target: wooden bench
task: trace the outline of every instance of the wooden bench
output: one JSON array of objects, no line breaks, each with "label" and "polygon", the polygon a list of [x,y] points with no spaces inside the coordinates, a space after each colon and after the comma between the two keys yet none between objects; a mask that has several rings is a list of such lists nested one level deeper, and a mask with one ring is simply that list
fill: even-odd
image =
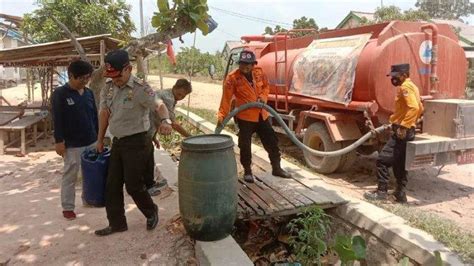
[{"label": "wooden bench", "polygon": [[[22,154],[26,154],[26,146],[32,142],[36,145],[38,139],[42,136],[47,137],[47,131],[43,131],[39,135],[37,125],[42,121],[47,129],[47,118],[40,116],[31,115],[24,117],[5,125],[0,126],[0,154],[4,154],[7,148],[20,141],[20,151]],[[14,138],[13,141],[10,137],[10,132],[20,131],[20,138]],[[32,134],[27,135],[27,131],[32,128]],[[27,137],[31,136],[33,138],[27,141]]]}]

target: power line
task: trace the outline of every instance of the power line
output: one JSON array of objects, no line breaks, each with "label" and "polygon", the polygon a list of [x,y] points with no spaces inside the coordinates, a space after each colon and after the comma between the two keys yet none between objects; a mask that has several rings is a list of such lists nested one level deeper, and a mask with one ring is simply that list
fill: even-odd
[{"label": "power line", "polygon": [[211,6],[208,7],[211,8],[217,11],[219,11],[223,13],[241,18],[249,20],[266,24],[278,25],[282,26],[284,25],[292,27],[293,26],[292,24],[278,21],[261,18],[251,16],[239,13],[232,11],[227,10]]},{"label": "power line", "polygon": [[229,33],[225,31],[219,30],[221,29],[216,28],[216,31],[218,31],[227,35],[233,38],[241,39],[240,38],[240,37],[236,35]]}]

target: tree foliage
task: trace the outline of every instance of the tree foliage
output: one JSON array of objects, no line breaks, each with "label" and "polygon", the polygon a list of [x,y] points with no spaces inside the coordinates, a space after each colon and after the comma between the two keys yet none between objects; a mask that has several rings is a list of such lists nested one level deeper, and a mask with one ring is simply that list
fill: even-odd
[{"label": "tree foliage", "polygon": [[130,39],[130,34],[136,29],[130,17],[130,6],[126,4],[124,0],[58,0],[54,1],[40,0],[36,2],[39,8],[32,12],[24,15],[24,22],[22,26],[22,31],[32,38],[39,42],[44,42],[55,41],[64,39],[64,32],[53,20],[50,16],[53,16],[63,23],[74,35],[81,36],[87,36],[111,33],[113,37],[126,41]]},{"label": "tree foliage", "polygon": [[378,7],[374,14],[374,20],[368,20],[367,18],[363,18],[360,25],[366,25],[386,22],[394,20],[413,21],[426,20],[430,19],[429,14],[421,10],[411,9],[404,11],[402,11],[399,7],[391,5],[392,6]]},{"label": "tree foliage", "polygon": [[[314,19],[303,16],[303,17],[294,20],[293,23],[293,29],[315,29],[317,33],[319,29],[319,28]],[[279,25],[276,25],[274,29],[268,26],[264,29],[264,34],[274,35],[275,34],[279,32],[284,32],[289,30]],[[327,29],[328,28],[324,28],[320,30],[322,31],[326,31]],[[300,36],[303,35],[308,34],[310,33],[301,33]]]},{"label": "tree foliage", "polygon": [[469,0],[417,0],[416,6],[422,11],[426,12],[430,17],[444,19],[457,19],[468,16],[474,13],[474,3]]},{"label": "tree foliage", "polygon": [[209,31],[207,21],[209,17],[208,12],[207,0],[172,0],[174,6],[170,7],[168,0],[157,0],[159,12],[155,12],[152,18],[152,25],[160,32],[170,35],[170,39],[180,36],[188,32],[193,32],[198,29],[205,35],[207,35]]},{"label": "tree foliage", "polygon": [[[176,64],[174,67],[169,61],[166,57],[162,57],[161,64],[160,66],[157,59],[152,60],[151,65],[152,70],[160,68],[166,73],[182,74],[196,76],[196,75],[207,76],[208,74],[208,68],[210,65],[214,65],[216,70],[216,77],[221,78],[223,77],[224,69],[224,61],[220,52],[218,50],[215,54],[207,53],[209,52],[203,53],[198,49],[194,48],[182,47],[180,52],[176,56]],[[194,60],[194,64],[192,63]]]}]

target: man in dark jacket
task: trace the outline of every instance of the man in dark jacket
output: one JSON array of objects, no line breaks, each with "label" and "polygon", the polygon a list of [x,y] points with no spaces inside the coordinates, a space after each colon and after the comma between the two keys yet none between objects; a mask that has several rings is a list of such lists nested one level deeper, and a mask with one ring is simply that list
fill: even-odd
[{"label": "man in dark jacket", "polygon": [[86,86],[90,79],[93,69],[91,64],[82,60],[78,60],[71,63],[68,68],[68,74],[69,80],[65,85],[55,89],[52,96],[52,107],[54,127],[54,136],[56,145],[55,149],[57,154],[64,158],[64,170],[61,188],[61,200],[64,218],[71,220],[77,218],[74,211],[75,205],[75,186],[79,171],[82,152],[89,146],[93,147],[97,139],[98,125],[98,119],[94,96],[92,91]]}]

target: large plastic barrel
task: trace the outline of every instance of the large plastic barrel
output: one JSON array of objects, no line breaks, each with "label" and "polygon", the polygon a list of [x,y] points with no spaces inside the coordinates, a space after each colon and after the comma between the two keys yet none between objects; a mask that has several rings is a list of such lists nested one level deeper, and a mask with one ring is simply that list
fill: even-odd
[{"label": "large plastic barrel", "polygon": [[232,138],[226,135],[214,135],[203,135],[187,138],[182,143],[182,151],[178,170],[179,198],[179,206],[181,215],[186,231],[192,238],[202,241],[216,241],[224,238],[231,233],[236,218],[238,201],[237,190],[237,168],[235,156],[233,149],[234,144]]},{"label": "large plastic barrel", "polygon": [[108,168],[110,153],[110,149],[105,149],[103,153],[98,154],[95,150],[86,149],[81,156],[81,164],[83,179],[83,201],[87,204],[96,207],[105,207],[105,190]]}]

